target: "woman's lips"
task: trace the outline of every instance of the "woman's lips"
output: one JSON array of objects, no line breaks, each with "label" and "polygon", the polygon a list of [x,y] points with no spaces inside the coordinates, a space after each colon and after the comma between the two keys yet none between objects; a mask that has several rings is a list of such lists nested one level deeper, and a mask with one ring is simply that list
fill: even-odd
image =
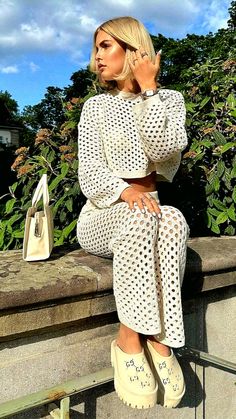
[{"label": "woman's lips", "polygon": [[99,65],[98,68],[99,71],[101,71],[107,66],[103,65]]}]

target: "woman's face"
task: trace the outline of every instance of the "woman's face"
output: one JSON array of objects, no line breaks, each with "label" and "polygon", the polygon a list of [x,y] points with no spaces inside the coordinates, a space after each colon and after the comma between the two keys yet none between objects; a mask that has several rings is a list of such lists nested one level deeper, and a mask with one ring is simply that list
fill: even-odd
[{"label": "woman's face", "polygon": [[97,50],[95,58],[96,62],[96,68],[100,75],[101,79],[105,81],[112,80],[116,76],[121,73],[123,69],[125,57],[125,50],[119,42],[118,42],[111,36],[104,31],[99,29],[96,39],[96,50]]}]

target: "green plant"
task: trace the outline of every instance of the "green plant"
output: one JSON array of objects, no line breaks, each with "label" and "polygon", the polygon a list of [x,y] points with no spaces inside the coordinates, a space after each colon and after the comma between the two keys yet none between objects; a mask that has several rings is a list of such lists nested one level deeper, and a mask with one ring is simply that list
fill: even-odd
[{"label": "green plant", "polygon": [[[235,209],[236,201],[236,143],[235,139],[236,127],[236,100],[235,96],[236,76],[236,60],[231,57],[225,61],[216,58],[209,60],[203,65],[197,65],[185,72],[186,87],[184,92],[186,100],[187,112],[187,127],[190,144],[189,150],[184,154],[181,169],[178,176],[178,182],[186,184],[184,188],[186,195],[184,199],[183,193],[181,206],[189,222],[193,219],[193,228],[196,236],[202,227],[200,223],[206,224],[205,232],[210,231],[216,234],[235,235],[236,215]],[[194,189],[196,183],[201,186],[201,193],[206,196],[198,196],[188,201],[190,186]]]},{"label": "green plant", "polygon": [[5,199],[0,200],[0,210],[2,214],[0,225],[0,249],[3,250],[15,248],[21,248],[23,242],[25,218],[27,210],[31,205],[32,196],[40,178],[43,173],[47,173],[48,177],[50,199],[53,209],[55,230],[54,231],[55,247],[67,243],[72,243],[76,241],[76,234],[75,234],[77,219],[81,208],[84,202],[84,198],[81,193],[78,178],[78,172],[76,126],[79,119],[83,103],[87,98],[81,99],[74,99],[65,104],[65,112],[67,120],[58,130],[40,129],[36,136],[34,145],[31,147],[20,147],[16,152],[16,157],[11,169],[17,172],[17,180],[9,189],[8,197],[4,197]]},{"label": "green plant", "polygon": [[[174,180],[174,185],[176,192],[176,198],[174,203],[174,195],[168,192],[168,184],[163,187],[171,198],[168,203],[181,209],[186,218],[191,230],[191,236],[210,235],[234,235],[236,226],[236,158],[235,154],[236,110],[235,88],[236,80],[236,60],[231,56],[225,61],[212,57],[203,64],[198,64],[183,72],[179,80],[179,84],[185,97],[187,110],[187,127],[189,142],[189,148],[185,151],[180,169]],[[0,201],[0,246],[2,250],[22,247],[26,212],[31,203],[32,195],[42,174],[48,173],[50,196],[53,207],[55,226],[55,246],[76,242],[76,224],[80,210],[86,199],[80,190],[77,172],[78,165],[77,158],[77,127],[83,103],[91,96],[99,92],[94,82],[88,95],[83,98],[73,98],[64,105],[65,121],[60,127],[52,129],[40,129],[37,134],[34,145],[30,147],[22,147],[16,151],[17,157],[11,168],[17,172],[17,180],[10,189],[9,196]],[[157,185],[160,190],[162,185]]]}]

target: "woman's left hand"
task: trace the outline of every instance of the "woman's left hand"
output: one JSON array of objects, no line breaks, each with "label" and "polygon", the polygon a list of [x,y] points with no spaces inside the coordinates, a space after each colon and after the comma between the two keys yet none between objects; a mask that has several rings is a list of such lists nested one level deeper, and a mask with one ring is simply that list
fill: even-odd
[{"label": "woman's left hand", "polygon": [[144,49],[141,46],[140,48],[132,52],[132,56],[129,62],[130,67],[133,73],[134,77],[138,83],[142,91],[149,89],[155,88],[156,84],[156,78],[160,71],[160,67],[161,53],[159,52],[156,54],[155,63],[153,63]]}]

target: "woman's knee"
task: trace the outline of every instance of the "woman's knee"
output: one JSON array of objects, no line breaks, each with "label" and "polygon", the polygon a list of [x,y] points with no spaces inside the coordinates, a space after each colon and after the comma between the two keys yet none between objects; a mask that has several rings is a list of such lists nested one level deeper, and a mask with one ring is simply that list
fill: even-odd
[{"label": "woman's knee", "polygon": [[155,217],[149,212],[142,213],[138,207],[136,209],[134,212],[131,211],[128,206],[124,208],[122,222],[120,225],[120,228],[116,229],[115,233],[109,245],[109,249],[115,252],[117,246],[123,245],[124,246],[130,246],[132,247],[134,243],[140,245],[150,241],[150,245],[156,237],[156,235],[158,228],[158,222],[157,217]]},{"label": "woman's knee", "polygon": [[189,233],[189,229],[188,225],[184,216],[180,210],[174,207],[170,206],[163,206],[161,207],[162,215],[162,219],[161,223],[166,226],[167,229],[168,227],[177,233],[177,232],[181,232],[185,233],[185,232]]},{"label": "woman's knee", "polygon": [[156,231],[158,224],[158,218],[154,216],[149,212],[147,208],[145,208],[145,212],[141,212],[141,211],[137,205],[135,211],[130,214],[129,218],[129,222],[131,229],[132,227],[138,232],[142,231],[144,234],[146,231],[150,231],[152,230]]},{"label": "woman's knee", "polygon": [[116,205],[119,206],[122,213],[122,220],[127,226],[127,228],[132,228],[132,226],[137,226],[137,228],[144,227],[142,228],[148,227],[152,227],[152,225],[155,229],[157,225],[157,217],[153,216],[145,207],[145,211],[143,214],[137,204],[134,205],[135,212],[131,211],[127,203],[123,202]]}]

